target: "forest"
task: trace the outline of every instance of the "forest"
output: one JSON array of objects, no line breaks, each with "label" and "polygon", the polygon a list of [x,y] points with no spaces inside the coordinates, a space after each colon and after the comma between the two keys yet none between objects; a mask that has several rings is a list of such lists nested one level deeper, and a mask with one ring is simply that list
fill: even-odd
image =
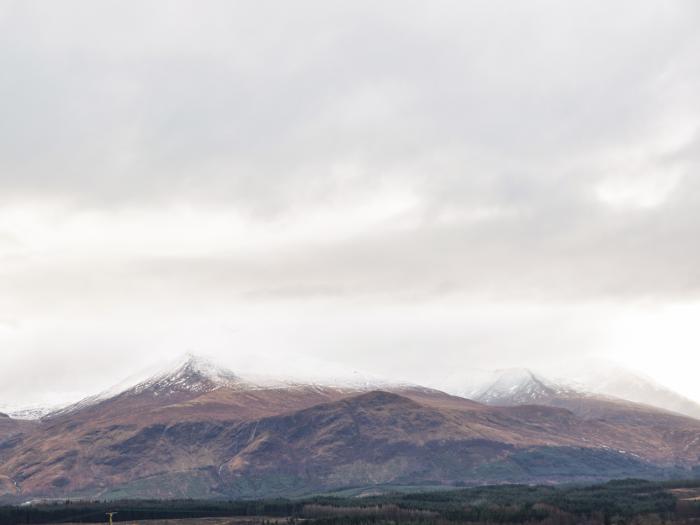
[{"label": "forest", "polygon": [[0,525],[66,523],[105,523],[107,512],[116,512],[114,522],[140,522],[155,519],[171,519],[229,517],[250,517],[252,522],[264,525],[273,522],[312,522],[318,525],[411,524],[489,523],[510,524],[615,524],[700,523],[700,481],[655,482],[629,479],[612,481],[603,484],[558,486],[548,485],[495,485],[413,493],[390,493],[361,497],[344,497],[329,495],[319,495],[297,500],[277,499],[250,501],[169,500],[79,501],[44,502],[29,505],[0,507]]}]

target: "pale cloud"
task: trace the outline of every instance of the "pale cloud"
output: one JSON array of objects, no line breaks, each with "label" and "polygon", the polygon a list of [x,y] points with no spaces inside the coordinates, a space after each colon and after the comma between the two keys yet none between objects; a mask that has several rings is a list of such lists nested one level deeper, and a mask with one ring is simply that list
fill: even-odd
[{"label": "pale cloud", "polygon": [[[33,362],[47,363],[37,378],[50,391],[72,388],[70,370],[84,370],[102,383],[116,379],[150,351],[154,359],[194,348],[224,356],[245,351],[277,356],[295,354],[431,381],[479,359],[498,366],[547,360],[548,356],[604,353],[634,360],[613,320],[638,319],[663,334],[680,305],[691,307],[700,301],[700,179],[700,63],[699,8],[696,2],[633,1],[571,5],[550,1],[519,3],[490,0],[473,2],[249,2],[8,2],[0,3],[0,267],[0,318],[14,321],[0,325],[0,395],[23,397],[32,389],[15,379]],[[647,371],[664,358],[649,346],[656,336],[640,341]],[[688,329],[676,357],[696,362],[688,349],[700,340]],[[235,342],[217,327],[240,323],[253,328]]]}]

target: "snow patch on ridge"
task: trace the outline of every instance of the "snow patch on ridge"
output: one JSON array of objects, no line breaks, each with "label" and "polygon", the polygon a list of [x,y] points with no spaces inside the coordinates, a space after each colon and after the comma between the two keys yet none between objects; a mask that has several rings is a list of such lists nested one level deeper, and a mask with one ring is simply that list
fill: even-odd
[{"label": "snow patch on ridge", "polygon": [[46,405],[34,404],[36,405],[18,406],[10,406],[4,405],[0,406],[0,413],[3,413],[13,419],[20,420],[38,420],[49,414],[62,409],[69,405],[69,403],[64,403],[62,404]]}]

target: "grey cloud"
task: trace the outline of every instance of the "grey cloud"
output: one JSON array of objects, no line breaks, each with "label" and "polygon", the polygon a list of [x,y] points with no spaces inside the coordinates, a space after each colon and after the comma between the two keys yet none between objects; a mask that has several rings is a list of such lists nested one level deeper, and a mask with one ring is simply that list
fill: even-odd
[{"label": "grey cloud", "polygon": [[[0,184],[4,196],[45,194],[99,204],[179,199],[221,202],[226,205],[274,212],[297,211],[317,199],[349,188],[333,180],[333,165],[344,162],[357,166],[362,175],[352,183],[361,190],[380,177],[426,185],[436,206],[456,198],[458,206],[493,197],[493,181],[524,191],[544,173],[558,173],[560,184],[571,184],[581,158],[609,150],[635,147],[668,111],[678,69],[695,85],[699,75],[691,71],[698,42],[692,22],[697,18],[697,7],[687,3],[624,3],[612,10],[598,5],[565,7],[542,1],[526,8],[498,2],[432,6],[425,3],[358,4],[354,9],[331,3],[312,3],[293,9],[267,5],[214,3],[206,11],[186,2],[174,2],[164,11],[146,8],[138,15],[114,3],[99,11],[77,2],[86,12],[80,19],[69,9],[17,3],[4,12],[2,65],[9,72],[0,88],[8,104],[0,131],[3,163]],[[688,92],[682,100],[695,104]]]},{"label": "grey cloud", "polygon": [[700,238],[700,223],[694,219],[696,212],[691,180],[676,191],[668,204],[657,209],[620,212],[596,209],[603,206],[590,202],[566,208],[567,195],[560,202],[544,189],[527,200],[556,201],[529,207],[522,203],[518,212],[465,222],[444,223],[428,212],[419,223],[403,229],[364,231],[349,238],[300,242],[284,246],[274,246],[264,253],[247,253],[230,246],[219,252],[203,255],[164,255],[126,254],[113,260],[102,258],[83,265],[40,266],[29,273],[21,269],[5,275],[0,282],[6,293],[57,309],[67,300],[101,310],[148,295],[148,301],[167,303],[179,297],[188,304],[192,304],[328,297],[341,300],[420,301],[437,297],[459,296],[469,301],[531,301],[535,304],[651,299],[660,302],[696,299],[700,293],[699,250],[693,239]]},{"label": "grey cloud", "polygon": [[[21,320],[21,330],[1,329],[3,347],[27,367],[23,354],[82,362],[99,353],[124,366],[156,345],[164,355],[184,340],[197,342],[203,329],[194,319],[214,313],[227,323],[229,312],[250,309],[250,320],[266,327],[269,305],[276,305],[274,325],[286,335],[281,343],[265,328],[262,346],[315,344],[317,355],[339,352],[349,361],[364,344],[368,364],[380,358],[395,367],[394,345],[412,350],[405,366],[420,376],[427,348],[446,348],[447,369],[487,353],[497,361],[520,354],[551,356],[565,347],[584,352],[606,342],[608,307],[618,313],[643,300],[660,305],[697,301],[700,290],[700,178],[696,177],[700,159],[700,4],[692,0],[565,3],[553,1],[365,2],[92,1],[38,2],[0,2],[0,218],[9,217],[0,227],[0,318]],[[393,217],[301,240],[262,235],[260,251],[247,251],[226,238],[205,248],[190,236],[178,247],[147,246],[154,232],[132,243],[118,227],[121,220],[139,221],[138,209],[157,215],[151,230],[177,205],[189,206],[193,217],[220,210],[250,225],[250,234],[293,231],[292,225],[334,208],[355,210],[383,195],[408,195],[413,201]],[[607,307],[567,318],[567,336],[558,341],[550,332],[561,311],[601,302]],[[460,307],[499,304],[477,321],[462,320]],[[94,231],[68,230],[96,216],[106,225],[105,242]],[[38,213],[37,223],[13,224],[9,208]],[[415,308],[409,316],[374,322],[371,306],[388,318],[407,304]],[[338,310],[338,316],[302,310],[317,301]],[[366,331],[349,328],[343,316],[362,318]],[[533,323],[527,313],[531,304],[548,310]],[[207,344],[218,345],[218,337],[209,333]],[[512,309],[504,322],[499,308]]]}]

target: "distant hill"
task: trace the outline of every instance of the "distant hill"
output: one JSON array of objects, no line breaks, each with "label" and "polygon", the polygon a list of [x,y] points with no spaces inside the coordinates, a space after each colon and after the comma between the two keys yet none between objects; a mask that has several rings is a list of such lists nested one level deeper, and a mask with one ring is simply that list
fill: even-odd
[{"label": "distant hill", "polygon": [[693,417],[700,418],[700,404],[680,394],[650,378],[615,364],[602,361],[591,361],[584,364],[571,373],[572,381],[592,392],[653,406]]},{"label": "distant hill", "polygon": [[614,365],[598,363],[594,366],[582,367],[567,377],[558,377],[554,379],[536,371],[520,368],[498,370],[487,373],[480,372],[477,383],[463,389],[454,389],[461,395],[489,405],[502,406],[513,406],[525,404],[539,404],[568,408],[582,415],[594,415],[600,413],[601,408],[612,408],[612,405],[624,405],[628,408],[636,407],[641,410],[653,408],[700,419],[700,405],[689,399],[655,382],[651,379]]}]

